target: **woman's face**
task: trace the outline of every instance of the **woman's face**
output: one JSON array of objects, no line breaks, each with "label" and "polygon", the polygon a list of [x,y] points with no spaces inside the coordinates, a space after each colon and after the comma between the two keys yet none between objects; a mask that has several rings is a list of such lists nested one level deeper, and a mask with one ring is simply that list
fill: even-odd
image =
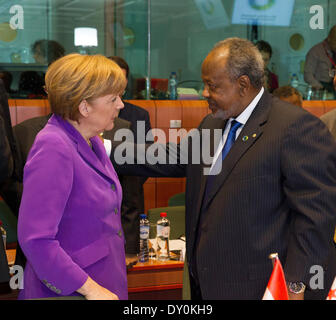
[{"label": "woman's face", "polygon": [[35,50],[34,51],[33,56],[35,60],[36,63],[42,64],[46,64],[46,60],[44,56],[42,54],[40,46],[36,46]]},{"label": "woman's face", "polygon": [[87,102],[89,110],[89,115],[87,118],[87,122],[91,129],[98,134],[106,130],[111,130],[114,126],[114,121],[118,116],[120,108],[121,110],[124,106],[124,105],[120,97],[116,95],[109,94],[102,97],[97,98],[89,102]]},{"label": "woman's face", "polygon": [[268,52],[262,51],[261,52],[262,58],[264,62],[264,68],[266,69],[269,63],[270,59],[270,54]]}]

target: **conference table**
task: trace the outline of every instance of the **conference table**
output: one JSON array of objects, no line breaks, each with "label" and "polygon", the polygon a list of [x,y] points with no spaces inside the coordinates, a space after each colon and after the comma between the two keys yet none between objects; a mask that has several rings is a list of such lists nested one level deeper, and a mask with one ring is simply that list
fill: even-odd
[{"label": "conference table", "polygon": [[128,285],[129,299],[132,300],[136,299],[155,300],[182,300],[183,274],[184,262],[178,261],[159,261],[150,259],[149,262],[143,263],[138,263],[128,270],[127,276],[128,280]]},{"label": "conference table", "polygon": [[[184,262],[171,260],[167,261],[159,261],[150,259],[148,262],[142,263],[139,262],[127,270],[129,300],[182,300],[183,274]],[[14,266],[16,250],[11,248],[10,250],[6,250],[7,258],[9,266]],[[15,290],[10,294],[0,297],[0,300],[5,299],[16,299],[17,293]]]}]

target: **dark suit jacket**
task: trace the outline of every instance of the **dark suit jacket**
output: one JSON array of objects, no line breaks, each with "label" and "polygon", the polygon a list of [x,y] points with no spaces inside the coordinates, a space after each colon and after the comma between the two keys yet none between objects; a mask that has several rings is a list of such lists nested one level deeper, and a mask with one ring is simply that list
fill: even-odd
[{"label": "dark suit jacket", "polygon": [[[124,108],[120,110],[119,114],[119,118],[126,120],[130,122],[131,122],[131,129],[134,134],[134,141],[138,143],[141,141],[137,141],[137,121],[143,121],[145,126],[145,132],[146,136],[147,134],[151,129],[151,127],[149,115],[148,111],[138,106],[123,101],[124,105]],[[152,141],[152,137],[151,135],[151,139]]]},{"label": "dark suit jacket", "polygon": [[[120,175],[118,175],[122,188],[123,195],[121,207],[121,220],[125,237],[125,252],[129,254],[137,254],[139,251],[140,218],[140,214],[144,212],[144,202],[143,183],[145,179],[143,177]],[[115,121],[115,126],[112,130],[104,132],[103,137],[105,139],[114,140],[114,136],[118,129],[131,129],[131,123],[118,117],[118,121]]]},{"label": "dark suit jacket", "polygon": [[[3,120],[1,124],[2,143],[6,146],[6,158],[1,159],[1,164],[6,166],[5,170],[6,172],[5,176],[1,176],[4,178],[1,185],[0,190],[1,195],[5,201],[13,211],[17,211],[18,207],[18,201],[15,184],[12,182],[16,180],[17,170],[17,151],[15,142],[13,134],[8,102],[8,96],[6,91],[2,80],[0,78],[0,116]],[[11,158],[8,164],[8,157],[9,153]]]},{"label": "dark suit jacket", "polygon": [[3,118],[0,115],[0,186],[2,186],[5,181],[12,175],[13,171],[13,159],[9,143],[6,134],[4,122]]},{"label": "dark suit jacket", "polygon": [[2,80],[0,78],[0,116],[3,118],[4,122],[4,126],[7,138],[10,145],[11,151],[12,149],[12,154],[15,154],[16,150],[16,148],[12,130],[12,126],[9,109],[8,100],[8,95],[6,91]]},{"label": "dark suit jacket", "polygon": [[9,269],[8,264],[6,253],[2,239],[0,237],[0,294],[7,293],[11,292],[10,291],[9,283],[10,279]]},{"label": "dark suit jacket", "polygon": [[[272,271],[272,264],[268,257],[272,253],[277,252],[285,270],[286,281],[302,281],[309,285],[311,277],[310,269],[314,264],[324,267],[324,290],[307,290],[305,298],[325,298],[336,273],[336,252],[333,240],[336,218],[336,144],[325,126],[319,119],[302,109],[281,101],[265,92],[223,163],[221,172],[214,180],[213,187],[207,198],[203,199],[207,177],[203,175],[204,164],[172,165],[132,165],[114,166],[122,174],[144,174],[152,176],[186,176],[186,240],[188,265],[191,277],[198,276],[202,297],[206,299],[261,299]],[[209,114],[202,122],[199,129],[223,129],[226,122],[215,119]],[[189,143],[189,155],[193,144]],[[198,230],[201,236],[197,242]]]},{"label": "dark suit jacket", "polygon": [[48,116],[35,117],[24,121],[18,124],[13,127],[14,136],[16,143],[18,151],[18,178],[21,183],[23,179],[23,170],[30,150],[34,142],[36,136],[44,127],[50,118],[51,114],[47,115]]}]

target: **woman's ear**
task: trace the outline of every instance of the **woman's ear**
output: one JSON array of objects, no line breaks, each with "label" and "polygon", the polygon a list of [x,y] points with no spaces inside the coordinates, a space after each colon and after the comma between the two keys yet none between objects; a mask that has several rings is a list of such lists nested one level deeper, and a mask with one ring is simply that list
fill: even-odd
[{"label": "woman's ear", "polygon": [[88,118],[89,112],[89,105],[86,100],[82,100],[80,103],[78,108],[81,115],[86,118],[87,116]]}]

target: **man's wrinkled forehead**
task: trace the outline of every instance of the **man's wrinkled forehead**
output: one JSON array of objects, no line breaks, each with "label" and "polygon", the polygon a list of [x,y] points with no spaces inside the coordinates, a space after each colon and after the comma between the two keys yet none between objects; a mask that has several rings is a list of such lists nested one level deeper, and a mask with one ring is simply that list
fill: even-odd
[{"label": "man's wrinkled forehead", "polygon": [[219,49],[215,49],[211,51],[205,59],[202,64],[202,75],[208,74],[209,72],[213,73],[216,72],[216,73],[220,72],[225,71],[226,67],[226,63],[228,56],[229,52],[228,49],[220,48]]}]

